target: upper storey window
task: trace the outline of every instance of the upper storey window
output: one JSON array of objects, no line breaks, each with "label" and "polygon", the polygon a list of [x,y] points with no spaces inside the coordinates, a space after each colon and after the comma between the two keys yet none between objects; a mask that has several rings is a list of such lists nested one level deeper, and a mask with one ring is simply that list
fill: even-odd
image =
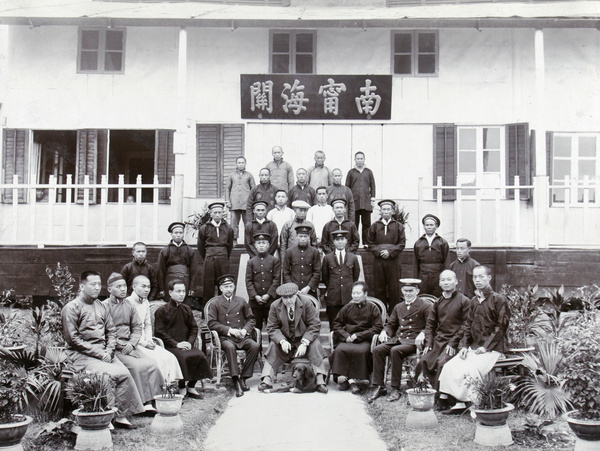
[{"label": "upper storey window", "polygon": [[399,31],[392,33],[392,62],[393,74],[405,76],[438,76],[438,31]]},{"label": "upper storey window", "polygon": [[96,73],[100,74],[104,73],[117,74],[124,72],[125,38],[125,29],[79,28],[78,60],[77,63],[79,73]]},{"label": "upper storey window", "polygon": [[316,72],[316,32],[312,31],[272,31],[270,37],[270,59],[271,73],[302,73],[311,74]]}]

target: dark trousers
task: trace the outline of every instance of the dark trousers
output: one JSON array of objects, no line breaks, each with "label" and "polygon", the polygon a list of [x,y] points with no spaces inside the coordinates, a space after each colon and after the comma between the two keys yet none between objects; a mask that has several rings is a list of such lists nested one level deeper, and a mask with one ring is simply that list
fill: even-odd
[{"label": "dark trousers", "polygon": [[331,331],[333,331],[333,322],[335,319],[337,315],[342,308],[343,307],[342,305],[338,305],[334,306],[327,305],[326,308],[326,312],[329,324],[330,330]]},{"label": "dark trousers", "polygon": [[361,231],[362,239],[362,243],[363,245],[367,244],[367,236],[368,230],[371,225],[371,211],[367,210],[355,210],[355,224],[358,230],[360,220],[362,223],[362,233]]},{"label": "dark trousers", "polygon": [[252,218],[247,218],[247,212],[244,208],[243,210],[231,210],[231,225],[234,231],[234,238],[236,241],[239,237],[239,228],[240,219],[242,220],[243,226],[242,230],[244,230],[247,223],[252,221]]},{"label": "dark trousers", "polygon": [[[247,336],[242,343],[234,343],[232,340],[221,338],[221,346],[227,357],[230,373],[232,377],[238,377],[240,376],[245,379],[252,377],[253,369],[261,346],[255,341]],[[241,372],[240,371],[237,360],[237,350],[241,350],[245,351],[246,355]]]},{"label": "dark trousers", "polygon": [[373,265],[374,285],[373,290],[374,296],[386,304],[389,313],[391,313],[394,307],[399,303],[400,297],[399,280],[401,276],[401,271],[399,258],[391,259],[385,259],[375,257]]},{"label": "dark trousers", "polygon": [[409,356],[416,353],[417,347],[413,344],[401,344],[394,340],[390,340],[387,342],[376,346],[373,351],[373,384],[383,386],[385,373],[385,358],[389,355],[392,369],[391,386],[396,388],[400,387],[402,372],[402,368],[404,359]]},{"label": "dark trousers", "polygon": [[256,321],[255,327],[264,330],[266,327],[270,307],[267,303],[267,305],[258,307],[251,307],[251,309]]},{"label": "dark trousers", "polygon": [[206,256],[204,263],[203,294],[203,306],[213,297],[215,296],[216,281],[221,276],[229,273],[229,259],[225,256]]}]

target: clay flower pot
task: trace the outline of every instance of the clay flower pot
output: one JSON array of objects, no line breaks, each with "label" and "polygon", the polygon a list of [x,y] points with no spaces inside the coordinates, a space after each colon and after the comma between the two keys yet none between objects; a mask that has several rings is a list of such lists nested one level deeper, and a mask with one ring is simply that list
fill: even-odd
[{"label": "clay flower pot", "polygon": [[82,430],[78,433],[75,450],[92,450],[113,449],[112,437],[108,427],[118,409],[112,408],[103,412],[81,412],[80,409],[73,411],[77,423]]},{"label": "clay flower pot", "polygon": [[152,434],[164,436],[175,436],[183,433],[183,423],[179,415],[183,399],[182,395],[176,394],[171,398],[158,395],[154,397],[156,410],[159,412],[154,418],[151,425]]},{"label": "clay flower pot", "polygon": [[569,426],[577,437],[574,449],[576,451],[581,451],[596,450],[600,449],[600,420],[593,420],[574,418],[573,415],[578,411],[569,411],[564,416],[567,421]]},{"label": "clay flower pot", "polygon": [[438,427],[438,422],[437,418],[432,410],[435,402],[435,398],[436,390],[432,389],[428,389],[423,392],[417,392],[416,389],[409,389],[406,391],[411,408],[407,415],[405,423],[407,428],[416,429],[434,429]]},{"label": "clay flower pot", "polygon": [[507,424],[507,420],[510,413],[514,408],[513,404],[505,403],[505,407],[500,409],[484,410],[477,409],[472,407],[471,410],[477,421],[475,437],[474,442],[486,446],[507,446],[513,443],[511,432]]},{"label": "clay flower pot", "polygon": [[0,449],[2,449],[10,447],[10,451],[24,451],[20,443],[27,430],[29,424],[33,421],[32,417],[22,415],[18,415],[18,420],[13,423],[0,424]]}]

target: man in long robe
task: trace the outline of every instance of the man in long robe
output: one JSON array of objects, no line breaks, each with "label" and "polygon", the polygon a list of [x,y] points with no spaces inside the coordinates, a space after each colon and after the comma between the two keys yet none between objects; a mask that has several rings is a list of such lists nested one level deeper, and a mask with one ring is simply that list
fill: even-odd
[{"label": "man in long robe", "polygon": [[355,220],[355,205],[354,196],[351,189],[343,184],[342,185],[343,174],[340,168],[335,168],[332,172],[332,184],[327,187],[328,199],[327,199],[329,203],[336,199],[345,199],[347,206],[346,219],[349,219],[353,224]]},{"label": "man in long robe", "polygon": [[125,280],[121,274],[112,272],[107,281],[110,297],[103,301],[113,321],[116,333],[116,356],[127,368],[132,376],[143,403],[150,407],[154,396],[161,394],[162,376],[155,361],[149,357],[145,356],[137,350],[139,340],[142,333],[142,325],[137,312],[132,303],[126,300],[127,288]]},{"label": "man in long robe", "polygon": [[116,387],[113,398],[108,405],[115,405],[118,410],[114,422],[115,426],[130,429],[137,428],[128,421],[127,416],[143,413],[145,409],[133,379],[126,367],[114,355],[117,341],[115,328],[110,315],[107,309],[98,298],[101,288],[101,279],[99,273],[92,271],[86,271],[81,274],[79,287],[80,291],[77,297],[66,305],[62,310],[63,333],[67,344],[67,352],[68,360],[75,372],[85,370],[109,374]]},{"label": "man in long robe", "polygon": [[427,319],[427,324],[425,330],[425,342],[422,356],[415,371],[417,375],[421,372],[437,390],[438,377],[444,365],[457,354],[458,345],[464,335],[470,304],[470,300],[456,290],[457,280],[455,273],[450,270],[445,270],[440,274],[439,283],[443,291],[437,302],[434,303]]},{"label": "man in long robe", "polygon": [[[255,325],[255,319],[248,303],[241,297],[234,295],[235,289],[235,281],[233,275],[225,275],[217,280],[222,294],[209,305],[207,323],[209,329],[218,333],[221,346],[226,355],[230,372],[232,377],[237,397],[243,396],[244,392],[249,390],[246,380],[252,376],[254,366],[260,350],[260,346],[252,336]],[[245,351],[246,356],[241,372],[238,365],[237,354],[238,349]]]},{"label": "man in long robe", "polygon": [[148,302],[153,301],[158,298],[158,294],[157,271],[154,265],[147,261],[147,247],[145,243],[141,242],[137,242],[132,247],[133,260],[122,267],[121,273],[125,279],[128,287],[128,295],[131,295],[133,291],[132,287],[133,281],[137,276],[142,275],[146,276],[150,280],[151,286],[151,290],[148,296]]},{"label": "man in long robe", "polygon": [[318,311],[313,304],[311,300],[298,292],[298,286],[293,283],[285,283],[278,287],[277,294],[282,297],[276,300],[270,307],[267,329],[271,341],[265,355],[266,361],[263,368],[262,381],[258,390],[263,391],[273,387],[272,376],[280,370],[284,363],[290,362],[295,358],[304,358],[308,359],[316,376],[317,390],[322,393],[327,393],[328,389],[325,383],[326,371],[324,365],[326,354],[319,340],[319,335],[321,324]]},{"label": "man in long robe", "polygon": [[175,355],[182,371],[183,379],[179,382],[180,394],[189,396],[191,398],[202,399],[203,395],[195,387],[197,381],[212,377],[210,365],[202,350],[194,348],[194,344],[198,338],[198,327],[193,315],[191,308],[183,303],[186,293],[185,285],[182,281],[172,280],[169,284],[169,291],[170,301],[157,310],[155,316],[155,335],[163,341],[166,349]]},{"label": "man in long robe", "polygon": [[439,377],[440,389],[440,399],[449,398],[448,394],[458,401],[452,408],[442,412],[449,414],[461,414],[467,409],[466,403],[474,400],[469,388],[468,380],[480,378],[492,370],[497,361],[507,349],[507,342],[506,331],[508,327],[510,315],[507,299],[502,295],[493,291],[491,285],[492,276],[489,267],[481,265],[474,268],[473,277],[477,295],[471,299],[469,313],[464,335],[460,343],[460,350],[457,356],[445,364]]},{"label": "man in long robe", "polygon": [[359,222],[362,222],[362,238],[363,246],[367,241],[367,236],[368,230],[371,225],[371,214],[373,210],[373,204],[376,193],[375,179],[372,171],[365,166],[365,154],[359,151],[355,153],[355,167],[349,170],[346,177],[345,185],[351,189],[354,197],[355,211],[354,222],[357,228],[359,227]]},{"label": "man in long robe", "polygon": [[139,275],[132,281],[133,293],[126,299],[134,305],[142,324],[142,331],[137,348],[139,352],[155,361],[162,376],[162,381],[169,383],[174,380],[182,380],[183,376],[177,359],[174,355],[162,347],[155,344],[153,340],[153,334],[149,304],[147,297],[151,289],[150,281],[145,275]]},{"label": "man in long robe", "polygon": [[451,270],[454,271],[458,280],[457,291],[470,299],[475,295],[475,286],[473,280],[473,269],[481,264],[470,256],[472,244],[470,240],[465,238],[461,238],[456,241],[455,251],[458,258],[447,267]]},{"label": "man in long robe", "polygon": [[360,394],[360,385],[367,384],[372,368],[372,357],[370,349],[373,336],[379,334],[383,327],[381,313],[375,304],[367,301],[367,287],[365,282],[360,281],[354,283],[351,294],[352,300],[342,308],[333,322],[334,343],[338,343],[335,349],[329,357],[332,375],[339,385],[340,390],[350,390],[354,394]]},{"label": "man in long robe", "polygon": [[266,219],[268,202],[261,200],[254,202],[254,219],[245,226],[245,233],[244,237],[245,247],[250,257],[250,259],[258,254],[254,240],[255,235],[260,234],[265,234],[270,237],[270,241],[268,251],[269,254],[274,255],[278,248],[278,231],[277,226],[273,221]]},{"label": "man in long robe", "polygon": [[191,291],[190,284],[194,277],[195,267],[193,263],[195,250],[183,240],[185,224],[181,222],[174,222],[168,226],[168,231],[172,238],[169,244],[160,251],[157,264],[157,280],[159,293],[158,296],[168,302],[168,286],[171,280],[180,280],[184,282],[187,290]]}]

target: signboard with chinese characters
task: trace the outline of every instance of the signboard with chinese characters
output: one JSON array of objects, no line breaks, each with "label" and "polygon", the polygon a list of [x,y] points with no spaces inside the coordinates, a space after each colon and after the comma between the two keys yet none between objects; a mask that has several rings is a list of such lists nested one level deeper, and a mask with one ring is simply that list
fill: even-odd
[{"label": "signboard with chinese characters", "polygon": [[337,120],[390,120],[391,113],[392,75],[323,75],[301,74],[241,74],[241,111],[243,119],[277,119],[304,120],[308,119]]}]

